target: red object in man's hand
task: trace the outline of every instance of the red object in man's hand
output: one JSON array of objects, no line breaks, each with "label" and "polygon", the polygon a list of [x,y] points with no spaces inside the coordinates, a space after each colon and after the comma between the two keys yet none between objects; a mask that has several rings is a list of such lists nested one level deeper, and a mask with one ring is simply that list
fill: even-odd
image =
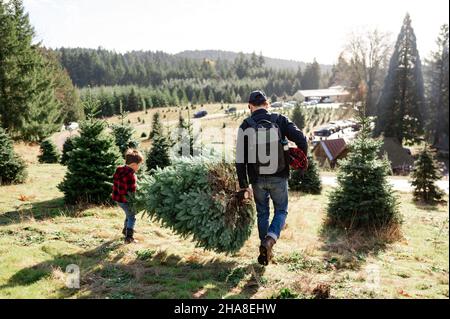
[{"label": "red object in man's hand", "polygon": [[290,164],[291,168],[295,170],[301,170],[306,171],[308,168],[308,159],[304,152],[301,149],[297,148],[290,148],[289,150]]}]

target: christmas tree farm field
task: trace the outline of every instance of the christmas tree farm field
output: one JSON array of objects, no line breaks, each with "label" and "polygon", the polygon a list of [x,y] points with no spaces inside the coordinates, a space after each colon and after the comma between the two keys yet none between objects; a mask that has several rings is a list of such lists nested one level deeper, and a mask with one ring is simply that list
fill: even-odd
[{"label": "christmas tree farm field", "polygon": [[[256,263],[258,239],[255,226],[249,239],[240,251],[233,255],[218,254],[197,248],[190,238],[183,239],[157,223],[138,217],[136,238],[140,241],[135,245],[123,245],[121,233],[123,219],[122,212],[116,207],[64,207],[63,195],[57,187],[64,177],[66,168],[58,164],[34,164],[28,165],[28,178],[25,184],[0,186],[0,298],[268,298],[279,295],[281,289],[287,288],[300,298],[313,298],[314,290],[319,284],[330,286],[330,298],[448,298],[448,283],[449,273],[448,206],[421,206],[414,203],[412,194],[399,193],[400,211],[404,218],[403,239],[389,244],[360,236],[349,238],[342,234],[321,228],[326,215],[328,187],[324,188],[322,195],[307,195],[291,192],[288,224],[276,249],[276,263],[264,269]],[[79,265],[81,274],[80,289],[66,288],[66,267],[71,264]]]}]

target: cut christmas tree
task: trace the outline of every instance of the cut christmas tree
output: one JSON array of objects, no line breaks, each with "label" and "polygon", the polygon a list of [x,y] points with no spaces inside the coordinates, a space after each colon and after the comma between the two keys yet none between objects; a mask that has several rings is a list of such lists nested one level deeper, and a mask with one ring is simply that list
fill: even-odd
[{"label": "cut christmas tree", "polygon": [[254,223],[254,208],[252,199],[237,195],[237,184],[234,165],[220,162],[211,158],[199,157],[183,157],[167,168],[156,170],[151,177],[147,177],[140,181],[137,193],[130,201],[138,212],[143,212],[185,238],[192,236],[198,247],[224,253],[234,253],[240,250],[250,236]]}]

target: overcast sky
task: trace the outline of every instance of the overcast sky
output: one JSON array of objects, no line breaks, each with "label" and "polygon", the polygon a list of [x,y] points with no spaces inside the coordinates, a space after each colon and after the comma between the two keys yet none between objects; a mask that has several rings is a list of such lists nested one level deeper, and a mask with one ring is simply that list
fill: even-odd
[{"label": "overcast sky", "polygon": [[37,33],[37,40],[50,47],[102,47],[122,52],[130,50],[157,50],[174,53],[186,50],[216,49],[249,52],[262,52],[265,56],[297,60],[308,62],[316,58],[321,63],[333,63],[342,49],[349,33],[357,29],[377,27],[384,31],[391,32],[395,40],[406,12],[410,13],[418,40],[419,49],[422,56],[427,56],[433,48],[440,25],[449,21],[449,0],[271,0],[24,0],[25,4]]}]

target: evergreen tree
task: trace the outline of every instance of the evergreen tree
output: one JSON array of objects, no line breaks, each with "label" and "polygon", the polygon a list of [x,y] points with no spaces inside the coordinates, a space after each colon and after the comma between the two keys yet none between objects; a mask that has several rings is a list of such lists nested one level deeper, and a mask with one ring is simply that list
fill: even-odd
[{"label": "evergreen tree", "polygon": [[234,165],[217,162],[202,157],[190,158],[185,157],[176,161],[173,165],[162,170],[156,170],[152,176],[142,179],[135,197],[130,203],[139,212],[143,212],[185,238],[191,235],[198,247],[225,253],[233,253],[238,251],[250,237],[255,218],[254,207],[251,200],[239,201],[236,196],[236,174]]},{"label": "evergreen tree", "polygon": [[208,99],[208,103],[214,103],[215,101],[215,99],[214,94],[212,90],[209,91]]},{"label": "evergreen tree", "polygon": [[320,65],[318,64],[316,60],[311,64],[308,64],[303,75],[302,79],[301,86],[303,90],[308,90],[319,89],[320,85],[321,74]]},{"label": "evergreen tree", "polygon": [[412,28],[410,16],[408,14],[404,20],[403,25],[396,44],[394,52],[391,59],[389,68],[377,109],[379,113],[376,129],[376,134],[379,135],[383,132],[386,137],[396,137],[402,144],[404,141],[411,142],[417,142],[423,133],[424,118],[425,112],[424,88],[420,56],[416,44],[416,37]]},{"label": "evergreen tree", "polygon": [[427,134],[433,145],[437,145],[444,144],[447,139],[447,144],[448,146],[449,132],[449,31],[448,24],[446,24],[441,27],[441,31],[437,40],[437,48],[436,52],[433,52],[429,67],[429,83],[427,86],[427,101],[429,101],[429,106],[431,115],[427,127]]},{"label": "evergreen tree", "polygon": [[300,105],[297,105],[294,109],[293,111],[292,118],[293,123],[301,130],[303,130],[305,126],[305,117],[302,110]]},{"label": "evergreen tree", "polygon": [[120,163],[120,152],[116,145],[113,137],[105,132],[106,124],[105,122],[97,120],[91,118],[82,124],[79,137],[75,137],[73,141],[74,147],[67,162],[68,169],[63,182],[57,187],[64,193],[66,204],[86,203],[100,204],[110,202],[110,198],[112,187],[112,177],[117,167]]},{"label": "evergreen tree", "polygon": [[[55,85],[55,96],[60,105],[58,122],[63,122],[68,125],[71,122],[77,122],[84,119],[85,116],[78,91],[74,86],[66,70],[61,65],[55,52],[47,49],[40,49],[41,53],[48,62],[48,70],[51,74]],[[112,116],[115,112],[110,110],[108,116]],[[108,99],[105,104],[109,102]]]},{"label": "evergreen tree", "polygon": [[347,87],[355,87],[360,83],[352,83],[352,72],[350,64],[345,57],[343,52],[338,56],[338,63],[334,65],[332,69],[331,74],[328,85],[330,87],[340,85]]},{"label": "evergreen tree", "polygon": [[186,91],[184,90],[182,90],[182,97],[180,99],[180,103],[183,105],[185,105],[189,103],[189,100],[186,94]]},{"label": "evergreen tree", "polygon": [[169,153],[170,144],[167,138],[163,134],[154,136],[152,146],[149,152],[147,153],[146,162],[147,171],[150,173],[158,168],[164,169],[166,167],[171,165],[171,161]]},{"label": "evergreen tree", "polygon": [[22,0],[13,0],[6,2],[0,0],[0,110],[2,127],[7,128],[12,135],[30,141],[36,141],[44,139],[59,128],[62,123],[58,122],[60,106],[55,96],[55,87],[52,78],[51,68],[37,47],[32,44],[34,31],[30,24],[28,16],[25,12]]},{"label": "evergreen tree", "polygon": [[144,114],[148,114],[147,103],[145,99],[146,98],[142,98],[141,102],[144,113]]},{"label": "evergreen tree", "polygon": [[177,139],[179,149],[178,150],[178,156],[195,156],[199,154],[199,150],[195,146],[196,139],[194,135],[192,122],[188,118],[187,122],[184,118],[180,112],[178,127],[178,141]]},{"label": "evergreen tree", "polygon": [[61,157],[60,162],[62,165],[66,165],[70,156],[70,153],[74,148],[73,138],[67,138],[63,146],[62,154]]},{"label": "evergreen tree", "polygon": [[291,176],[289,182],[290,189],[301,192],[311,194],[321,194],[322,190],[322,184],[318,167],[317,162],[310,156],[308,156],[309,166],[305,173],[300,170],[295,170],[291,172]]},{"label": "evergreen tree", "polygon": [[153,139],[158,136],[160,136],[163,134],[163,130],[162,126],[161,119],[160,120],[161,114],[158,112],[157,112],[153,115],[152,124],[152,129],[149,135],[149,139]]},{"label": "evergreen tree", "polygon": [[206,104],[207,101],[206,98],[205,94],[203,90],[200,90],[198,98],[198,103],[202,105],[205,104]]},{"label": "evergreen tree", "polygon": [[113,134],[115,139],[115,143],[122,155],[124,156],[125,152],[129,149],[135,149],[139,146],[139,142],[133,137],[135,131],[131,125],[127,124],[120,124],[118,125],[113,125],[112,128]]},{"label": "evergreen tree", "polygon": [[361,120],[362,129],[358,136],[350,146],[350,152],[348,158],[340,162],[340,167],[337,178],[339,186],[329,195],[328,218],[330,224],[343,229],[352,230],[356,229],[371,230],[380,229],[385,226],[400,224],[401,219],[397,204],[397,199],[392,188],[387,179],[390,171],[390,163],[386,158],[382,161],[378,158],[381,142],[371,139],[370,120],[364,116]]},{"label": "evergreen tree", "polygon": [[417,201],[421,201],[432,204],[441,201],[444,195],[443,191],[438,188],[435,184],[436,181],[440,180],[442,176],[439,171],[438,166],[431,153],[428,146],[425,146],[419,155],[418,159],[415,163],[415,168],[412,174],[412,184],[414,188],[414,196]]},{"label": "evergreen tree", "polygon": [[194,92],[191,99],[191,103],[192,105],[196,105],[198,102],[197,96],[195,92]]},{"label": "evergreen tree", "polygon": [[13,144],[11,139],[3,128],[0,127],[0,185],[15,184],[24,183],[27,176],[26,167],[25,163],[14,151]]},{"label": "evergreen tree", "polygon": [[134,88],[132,88],[128,96],[127,101],[127,106],[126,110],[129,112],[135,112],[140,111],[139,106],[139,99]]},{"label": "evergreen tree", "polygon": [[49,164],[58,163],[59,159],[59,154],[56,145],[50,140],[44,140],[40,145],[40,154],[38,157],[40,163],[45,163]]}]

